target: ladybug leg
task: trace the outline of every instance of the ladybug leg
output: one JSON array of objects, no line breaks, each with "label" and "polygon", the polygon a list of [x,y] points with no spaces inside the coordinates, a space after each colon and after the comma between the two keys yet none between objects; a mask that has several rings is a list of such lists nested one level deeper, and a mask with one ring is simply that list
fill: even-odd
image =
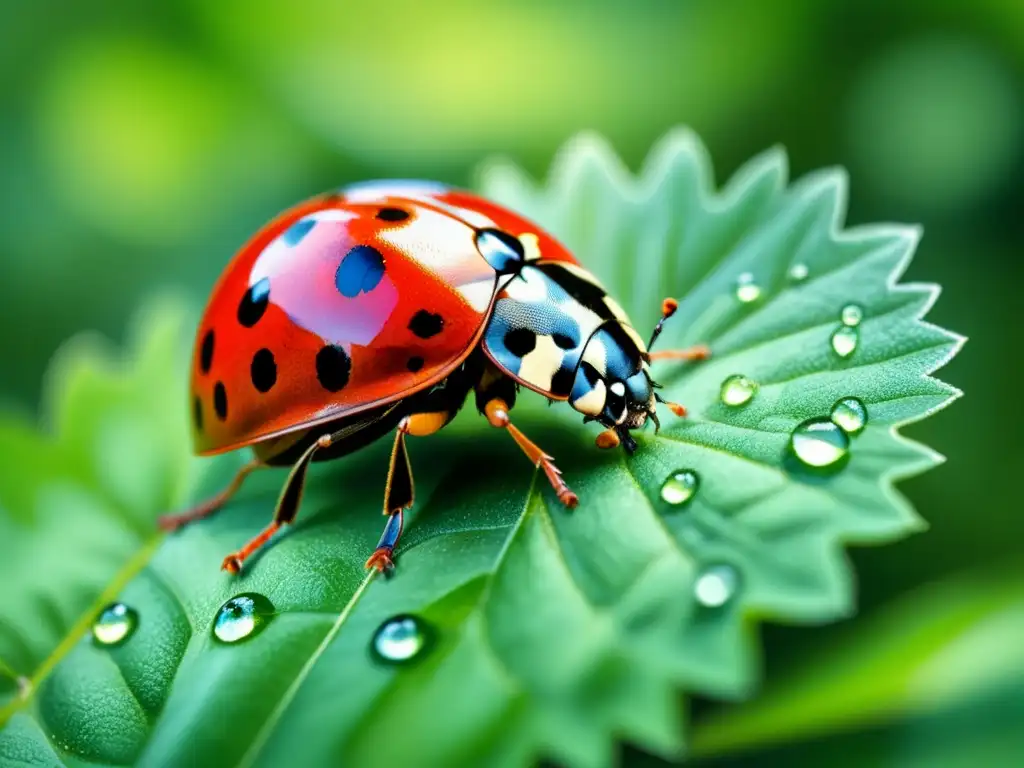
[{"label": "ladybug leg", "polygon": [[222,563],[222,569],[236,575],[241,569],[243,562],[269,541],[282,526],[292,523],[296,516],[301,500],[309,464],[317,451],[329,447],[337,440],[350,434],[348,430],[343,430],[336,433],[321,436],[301,455],[294,465],[286,481],[276,506],[273,521],[238,551],[227,556]]},{"label": "ladybug leg", "polygon": [[503,399],[496,397],[486,403],[483,410],[486,417],[493,427],[506,429],[528,458],[534,465],[542,469],[559,499],[566,507],[573,508],[578,505],[578,496],[571,491],[561,476],[561,471],[555,466],[553,458],[542,450],[510,422],[508,413],[509,407]]},{"label": "ladybug leg", "polygon": [[405,443],[405,435],[424,436],[435,433],[448,423],[455,415],[454,410],[414,414],[403,418],[398,427],[391,455],[389,471],[385,490],[384,513],[388,518],[376,548],[365,564],[366,568],[376,568],[381,572],[389,572],[394,568],[393,553],[402,532],[404,520],[404,511],[413,505],[414,497],[414,481]]},{"label": "ladybug leg", "polygon": [[665,350],[649,353],[649,361],[664,360],[693,361],[702,361],[710,358],[711,354],[710,348],[704,344],[699,344],[691,347],[679,350]]},{"label": "ladybug leg", "polygon": [[179,514],[161,516],[158,521],[158,526],[165,531],[173,531],[191,522],[202,519],[211,515],[223,507],[238,490],[247,476],[257,469],[267,467],[258,459],[253,459],[240,468],[229,484],[221,491],[210,498]]}]

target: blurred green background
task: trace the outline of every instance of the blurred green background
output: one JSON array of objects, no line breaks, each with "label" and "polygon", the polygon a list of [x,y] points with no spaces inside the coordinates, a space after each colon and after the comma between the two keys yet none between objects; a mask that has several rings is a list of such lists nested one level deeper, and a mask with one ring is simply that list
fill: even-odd
[{"label": "blurred green background", "polygon": [[[0,306],[0,402],[15,409],[34,410],[45,363],[62,340],[81,328],[94,328],[122,340],[129,314],[148,293],[179,288],[200,302],[236,247],[277,210],[320,190],[367,177],[421,176],[470,185],[475,164],[492,153],[506,154],[541,175],[564,140],[584,128],[605,134],[633,168],[668,127],[688,123],[704,137],[722,180],[753,154],[777,142],[788,148],[794,176],[824,165],[846,165],[853,179],[849,223],[892,220],[925,224],[925,238],[908,276],[946,286],[930,319],[972,338],[942,376],[969,394],[941,416],[905,431],[949,456],[947,466],[901,485],[933,529],[894,547],[855,551],[863,617],[883,613],[898,599],[929,588],[947,601],[966,599],[959,578],[1003,564],[1018,575],[1024,529],[1017,472],[1024,468],[1017,354],[1024,340],[1019,307],[1024,274],[1024,4],[1017,0],[862,2],[811,0],[701,2],[564,0],[556,4],[518,0],[368,3],[169,0],[165,2],[14,0],[0,8],[0,276],[4,293]],[[820,629],[769,628],[765,633],[767,680],[785,678],[808,655],[850,631],[841,625]],[[879,727],[835,742],[883,752],[894,742]],[[821,740],[785,757],[820,761]]]}]

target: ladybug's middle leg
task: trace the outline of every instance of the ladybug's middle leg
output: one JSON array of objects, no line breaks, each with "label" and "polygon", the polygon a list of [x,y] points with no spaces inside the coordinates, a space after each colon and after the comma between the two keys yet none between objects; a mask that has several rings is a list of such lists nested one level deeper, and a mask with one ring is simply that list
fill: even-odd
[{"label": "ladybug's middle leg", "polygon": [[365,564],[366,568],[376,568],[383,573],[394,568],[393,553],[402,532],[404,520],[404,511],[412,506],[414,499],[414,481],[405,443],[405,435],[424,436],[435,433],[447,424],[455,415],[457,409],[452,410],[417,413],[404,417],[398,426],[391,455],[390,464],[385,491],[384,512],[388,517],[385,527],[375,550]]}]

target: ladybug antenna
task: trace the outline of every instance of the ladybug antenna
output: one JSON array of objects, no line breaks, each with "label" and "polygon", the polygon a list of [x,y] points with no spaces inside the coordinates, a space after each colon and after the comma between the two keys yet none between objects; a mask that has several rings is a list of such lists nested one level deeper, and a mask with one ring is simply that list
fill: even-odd
[{"label": "ladybug antenna", "polygon": [[648,346],[648,351],[651,349],[662,332],[665,321],[671,317],[675,313],[678,308],[678,302],[672,298],[665,298],[662,304],[662,316],[657,323],[652,333]]}]

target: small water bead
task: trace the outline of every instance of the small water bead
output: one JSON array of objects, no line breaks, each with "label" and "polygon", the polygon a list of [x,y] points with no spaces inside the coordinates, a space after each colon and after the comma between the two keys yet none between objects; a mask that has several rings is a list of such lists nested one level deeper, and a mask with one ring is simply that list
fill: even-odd
[{"label": "small water bead", "polygon": [[760,286],[756,284],[754,276],[751,272],[743,272],[737,277],[735,292],[738,300],[744,303],[750,303],[757,300],[761,294],[761,290]]},{"label": "small water bead", "polygon": [[405,663],[413,660],[427,648],[430,638],[429,628],[423,620],[411,615],[400,615],[387,620],[377,630],[372,641],[372,652],[382,661],[393,664]]},{"label": "small water bead", "polygon": [[123,603],[116,602],[110,604],[104,608],[92,626],[92,634],[96,643],[105,646],[116,646],[128,639],[135,630],[138,624],[138,615],[136,611]]},{"label": "small water bead", "polygon": [[817,417],[803,422],[794,429],[790,439],[790,447],[794,455],[805,465],[816,468],[836,468],[849,454],[849,438],[848,433],[829,418]]},{"label": "small water bead", "polygon": [[694,595],[697,601],[702,605],[709,608],[719,608],[731,600],[738,590],[740,578],[737,570],[732,566],[724,564],[717,564],[703,568],[699,573],[694,585]]},{"label": "small water bead", "polygon": [[274,605],[264,596],[253,593],[245,593],[232,598],[223,604],[216,614],[213,626],[214,637],[221,642],[229,644],[240,642],[256,635],[268,624],[275,614]]},{"label": "small water bead", "polygon": [[841,358],[845,359],[849,357],[856,351],[859,341],[859,335],[858,330],[854,327],[843,325],[834,331],[831,337],[831,345],[834,352]]},{"label": "small water bead", "polygon": [[796,263],[789,268],[788,275],[791,280],[795,282],[801,282],[807,278],[809,274],[809,269],[807,265],[802,263]]},{"label": "small water bead", "polygon": [[699,477],[694,470],[684,469],[673,473],[664,483],[661,488],[661,498],[666,502],[674,506],[681,506],[689,502],[696,493],[699,486]]},{"label": "small water bead", "polygon": [[734,407],[743,405],[749,402],[756,393],[758,386],[757,382],[750,378],[741,374],[735,374],[728,377],[721,383],[720,398],[723,404]]},{"label": "small water bead", "polygon": [[838,401],[833,405],[830,416],[831,420],[851,436],[860,433],[865,427],[867,423],[867,414],[866,407],[858,398],[848,397]]},{"label": "small water bead", "polygon": [[855,304],[850,304],[843,307],[841,311],[841,321],[845,326],[854,327],[858,326],[863,318],[863,309],[859,306]]}]

